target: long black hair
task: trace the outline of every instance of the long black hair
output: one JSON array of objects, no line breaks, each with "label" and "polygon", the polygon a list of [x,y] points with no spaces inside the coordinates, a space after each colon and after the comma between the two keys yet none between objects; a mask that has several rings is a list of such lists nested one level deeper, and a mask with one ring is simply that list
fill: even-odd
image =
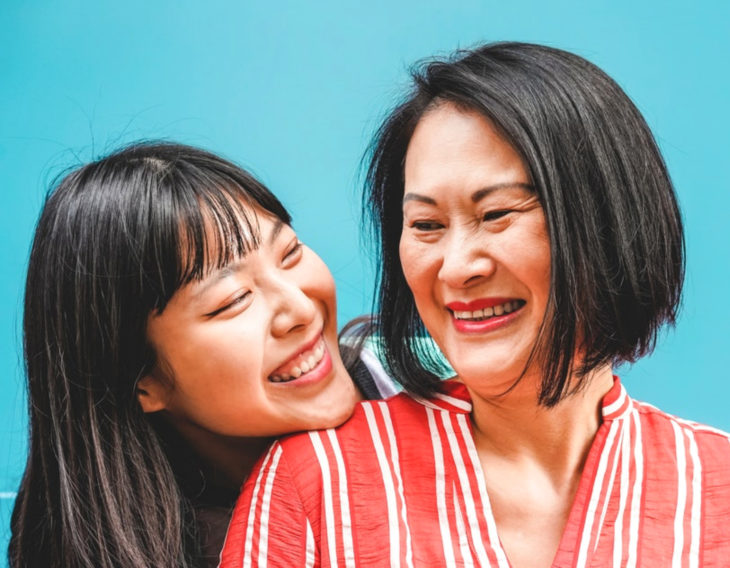
[{"label": "long black hair", "polygon": [[[412,71],[413,86],[406,99],[389,114],[377,133],[370,149],[364,205],[379,243],[380,270],[376,290],[377,332],[381,337],[388,368],[406,389],[424,396],[436,390],[442,368],[420,338],[426,333],[402,271],[398,251],[401,232],[405,156],[414,128],[427,111],[444,101],[486,116],[522,157],[545,214],[550,241],[551,277],[549,302],[538,341],[531,356],[544,365],[539,401],[551,407],[569,393],[573,371],[580,377],[603,364],[633,361],[652,350],[662,323],[675,323],[684,275],[684,237],[677,201],[663,158],[642,115],[621,88],[599,68],[577,55],[549,47],[522,43],[496,43],[457,53],[451,58],[426,61]],[[573,359],[579,342],[585,358],[576,370]]]},{"label": "long black hair", "polygon": [[288,224],[291,218],[282,205],[262,184],[240,168],[206,151],[170,143],[138,143],[70,172],[50,192],[38,222],[28,267],[23,325],[30,436],[28,461],[13,511],[9,557],[10,567],[166,567],[191,565],[195,543],[195,526],[159,429],[142,411],[135,392],[137,381],[154,367],[155,355],[145,338],[149,313],[162,310],[178,288],[258,245],[259,231],[250,207],[261,208]]}]

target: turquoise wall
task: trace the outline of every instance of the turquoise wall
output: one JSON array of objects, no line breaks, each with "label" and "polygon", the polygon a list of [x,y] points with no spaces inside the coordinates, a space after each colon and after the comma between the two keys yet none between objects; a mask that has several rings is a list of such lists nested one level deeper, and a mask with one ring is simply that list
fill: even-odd
[{"label": "turquoise wall", "polygon": [[644,112],[661,145],[679,193],[687,229],[688,273],[683,311],[678,327],[664,337],[652,357],[621,371],[633,395],[685,417],[730,429],[730,417],[725,409],[730,396],[726,357],[730,347],[730,306],[725,298],[730,278],[730,239],[727,235],[730,190],[723,164],[728,164],[730,3],[720,0],[690,3],[669,1],[565,1],[524,0],[520,2],[392,0],[346,1],[181,1],[3,0],[0,10],[0,250],[0,476],[0,545],[5,548],[10,507],[22,470],[26,445],[19,326],[24,272],[34,223],[49,181],[64,168],[137,138],[164,137],[204,146],[248,166],[268,184],[294,213],[295,226],[305,241],[323,256],[338,280],[341,322],[369,309],[373,270],[358,230],[358,164],[373,129],[406,80],[408,65],[419,58],[484,41],[509,39],[539,42],[571,50],[591,59],[619,81]]}]

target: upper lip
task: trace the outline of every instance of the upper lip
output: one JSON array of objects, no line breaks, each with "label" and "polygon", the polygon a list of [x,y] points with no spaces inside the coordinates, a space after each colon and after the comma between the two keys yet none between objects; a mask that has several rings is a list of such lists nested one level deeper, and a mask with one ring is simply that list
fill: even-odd
[{"label": "upper lip", "polygon": [[514,300],[517,298],[497,297],[489,297],[487,298],[482,298],[466,302],[459,301],[455,301],[447,303],[446,306],[450,311],[475,311],[503,304]]},{"label": "upper lip", "polygon": [[323,336],[323,329],[321,329],[313,339],[306,341],[306,344],[297,350],[296,353],[289,357],[282,363],[275,368],[270,375],[275,374],[277,370],[287,366],[293,361],[297,358],[303,353],[313,348],[316,344]]}]

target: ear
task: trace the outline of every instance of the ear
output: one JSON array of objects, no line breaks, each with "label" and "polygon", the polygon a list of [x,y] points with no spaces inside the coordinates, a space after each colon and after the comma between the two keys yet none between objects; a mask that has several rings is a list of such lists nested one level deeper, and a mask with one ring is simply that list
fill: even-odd
[{"label": "ear", "polygon": [[166,409],[169,396],[169,386],[160,379],[150,374],[145,376],[138,381],[136,388],[136,396],[144,413],[151,413]]}]

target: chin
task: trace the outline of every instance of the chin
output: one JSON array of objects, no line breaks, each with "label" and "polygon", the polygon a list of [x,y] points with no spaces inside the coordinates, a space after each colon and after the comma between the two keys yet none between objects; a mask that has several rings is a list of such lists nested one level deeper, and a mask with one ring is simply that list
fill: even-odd
[{"label": "chin", "polygon": [[510,388],[517,379],[521,376],[524,366],[512,366],[486,365],[482,362],[478,362],[473,365],[462,365],[454,368],[458,376],[468,387],[480,390],[486,388],[494,391],[494,394],[499,394]]}]

